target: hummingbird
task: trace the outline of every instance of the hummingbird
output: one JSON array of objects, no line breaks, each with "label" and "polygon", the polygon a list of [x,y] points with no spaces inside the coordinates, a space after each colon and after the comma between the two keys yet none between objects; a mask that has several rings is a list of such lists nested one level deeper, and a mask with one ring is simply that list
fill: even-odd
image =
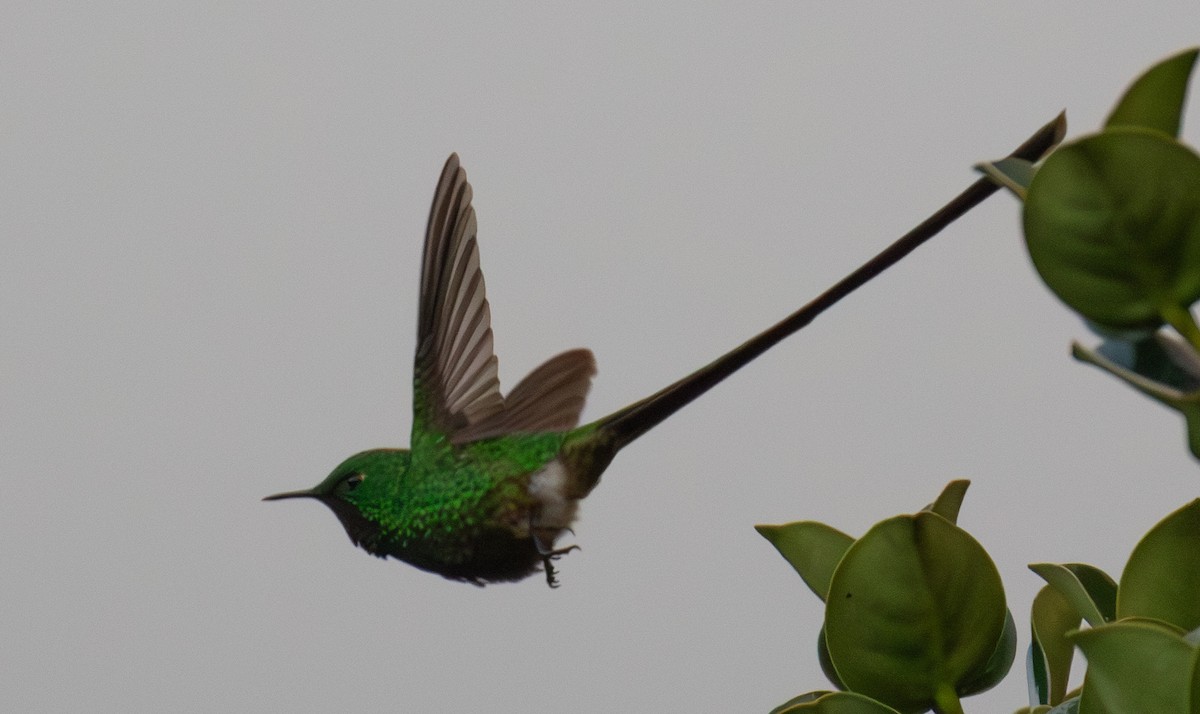
[{"label": "hummingbird", "polygon": [[[719,358],[649,396],[581,427],[578,423],[597,367],[591,351],[577,348],[552,357],[502,395],[477,240],[477,226],[471,186],[456,154],[451,155],[442,169],[427,222],[420,278],[416,350],[413,377],[413,418],[409,449],[375,448],[348,457],[315,487],[267,496],[264,500],[307,498],[326,504],[340,521],[353,544],[380,558],[392,557],[449,579],[480,585],[521,580],[541,570],[551,588],[558,586],[554,562],[579,546],[558,546],[563,533],[570,533],[580,505],[620,450],[786,337],[808,324],[815,316],[895,262],[996,189],[983,178],[946,207],[800,310]],[[1046,148],[1044,143],[1026,151],[1036,158]]]}]

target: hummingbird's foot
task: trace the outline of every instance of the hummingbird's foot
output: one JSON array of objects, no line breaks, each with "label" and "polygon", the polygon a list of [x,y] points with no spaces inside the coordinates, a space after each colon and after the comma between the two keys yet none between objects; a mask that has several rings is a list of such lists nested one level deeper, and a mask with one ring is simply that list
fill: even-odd
[{"label": "hummingbird's foot", "polygon": [[552,562],[557,560],[562,556],[574,550],[580,550],[579,545],[572,545],[567,547],[563,548],[546,551],[539,550],[542,558],[548,586],[553,589],[559,587],[559,583],[556,577],[556,572]]}]

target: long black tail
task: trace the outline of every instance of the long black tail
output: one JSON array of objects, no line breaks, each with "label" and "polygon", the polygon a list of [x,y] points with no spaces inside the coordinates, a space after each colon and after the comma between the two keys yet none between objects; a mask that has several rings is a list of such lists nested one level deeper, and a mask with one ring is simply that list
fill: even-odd
[{"label": "long black tail", "polygon": [[[998,186],[989,179],[981,178],[926,220],[813,300],[783,320],[707,365],[659,391],[592,424],[600,433],[584,427],[591,435],[587,440],[602,452],[585,455],[597,478],[615,453],[779,342],[805,326],[828,308],[888,268],[995,192]],[[1017,148],[1010,156],[1036,161],[1061,140],[1065,131],[1065,114],[1060,114]]]}]

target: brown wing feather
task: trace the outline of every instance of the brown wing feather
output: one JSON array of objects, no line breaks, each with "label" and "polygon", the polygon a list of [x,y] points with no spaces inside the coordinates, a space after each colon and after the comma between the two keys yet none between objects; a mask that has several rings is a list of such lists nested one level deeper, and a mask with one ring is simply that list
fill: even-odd
[{"label": "brown wing feather", "polygon": [[499,390],[497,361],[494,355],[490,316],[476,242],[476,219],[471,203],[472,191],[456,155],[451,155],[444,167],[432,204],[426,235],[422,270],[414,392],[418,424],[442,432],[452,438],[460,429],[501,411],[503,403]]},{"label": "brown wing feather", "polygon": [[454,440],[461,443],[514,433],[565,432],[577,426],[596,368],[593,354],[587,349],[576,349],[555,356],[534,370],[514,388],[505,399],[503,410],[458,432]]},{"label": "brown wing feather", "polygon": [[550,359],[517,384],[506,400],[501,396],[487,299],[476,237],[476,218],[471,204],[472,190],[456,154],[452,154],[445,164],[431,207],[426,236],[422,269],[414,392],[415,428],[433,429],[446,435],[451,443],[460,444],[507,434],[566,431],[577,426],[596,366],[590,350],[572,350]]}]

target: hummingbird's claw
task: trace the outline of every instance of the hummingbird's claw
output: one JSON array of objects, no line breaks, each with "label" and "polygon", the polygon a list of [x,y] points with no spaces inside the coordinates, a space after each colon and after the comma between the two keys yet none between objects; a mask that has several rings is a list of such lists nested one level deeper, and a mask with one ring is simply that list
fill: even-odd
[{"label": "hummingbird's claw", "polygon": [[579,545],[572,545],[567,547],[563,548],[546,551],[541,553],[548,586],[552,589],[558,588],[560,584],[557,579],[557,574],[553,566],[553,561],[557,560],[562,556],[574,550],[580,550]]}]

